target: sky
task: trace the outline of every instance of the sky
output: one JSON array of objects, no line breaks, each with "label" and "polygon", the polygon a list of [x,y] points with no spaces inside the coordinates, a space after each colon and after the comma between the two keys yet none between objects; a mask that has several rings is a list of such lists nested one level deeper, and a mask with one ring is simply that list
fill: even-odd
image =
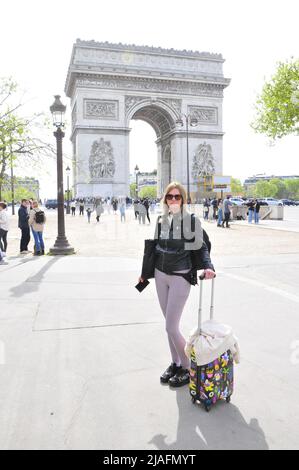
[{"label": "sky", "polygon": [[[287,136],[271,147],[266,136],[255,134],[249,126],[254,117],[254,105],[263,85],[275,72],[278,62],[299,56],[298,24],[299,4],[298,0],[258,0],[243,1],[233,0],[219,1],[190,0],[186,3],[175,0],[125,0],[111,0],[107,2],[92,0],[65,2],[54,0],[28,0],[24,1],[11,0],[1,4],[0,53],[0,77],[12,76],[26,92],[26,107],[28,111],[49,113],[49,106],[53,103],[53,94],[60,94],[64,103],[70,108],[70,102],[63,92],[73,44],[76,39],[102,41],[218,53],[224,56],[224,76],[231,79],[231,84],[224,91],[223,114],[223,159],[224,173],[243,180],[249,176],[261,173],[281,175],[298,174],[299,138],[295,136]],[[150,171],[157,167],[157,157],[154,130],[146,123],[139,121],[131,121],[130,150],[130,166],[132,171],[136,164],[144,171]],[[49,160],[42,171],[26,167],[15,171],[20,175],[36,176],[41,180],[41,197],[55,197],[56,185],[56,175],[55,162]],[[70,157],[71,153],[69,126],[64,141],[64,152]],[[45,130],[44,136],[49,140],[54,139],[51,130]],[[66,159],[65,166],[71,162]]]}]

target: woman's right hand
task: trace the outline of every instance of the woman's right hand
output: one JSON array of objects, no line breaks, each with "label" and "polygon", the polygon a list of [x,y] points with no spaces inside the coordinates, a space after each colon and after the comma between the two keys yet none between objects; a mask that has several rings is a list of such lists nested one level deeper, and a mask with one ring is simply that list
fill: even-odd
[{"label": "woman's right hand", "polygon": [[140,277],[138,279],[138,283],[141,283],[139,282],[143,283],[144,282],[144,278]]}]

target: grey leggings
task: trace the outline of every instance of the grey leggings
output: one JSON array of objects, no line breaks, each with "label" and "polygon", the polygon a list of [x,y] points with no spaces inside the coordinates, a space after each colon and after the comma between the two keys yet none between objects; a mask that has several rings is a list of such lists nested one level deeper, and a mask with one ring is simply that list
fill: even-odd
[{"label": "grey leggings", "polygon": [[183,277],[172,275],[168,275],[156,269],[155,272],[155,280],[158,297],[161,308],[166,321],[166,331],[168,335],[169,346],[171,353],[172,361],[186,369],[190,367],[190,363],[184,352],[184,349],[186,342],[179,329],[179,324],[184,307],[189,295],[191,286]]}]

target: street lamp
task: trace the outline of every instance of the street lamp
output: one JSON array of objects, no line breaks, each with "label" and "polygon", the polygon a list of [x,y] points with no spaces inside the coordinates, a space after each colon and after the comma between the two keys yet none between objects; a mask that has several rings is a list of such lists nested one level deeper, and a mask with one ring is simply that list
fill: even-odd
[{"label": "street lamp", "polygon": [[176,124],[181,126],[182,128],[184,125],[184,120],[186,124],[186,141],[187,147],[186,145],[187,161],[187,203],[189,204],[191,203],[190,188],[190,181],[189,160],[189,126],[194,127],[198,125],[198,121],[195,117],[190,114],[186,114],[182,113],[180,118],[176,120]]},{"label": "street lamp", "polygon": [[66,214],[70,214],[70,210],[69,195],[69,178],[71,170],[68,165],[66,169],[67,181],[67,203]]},{"label": "street lamp", "polygon": [[59,95],[55,95],[55,100],[50,109],[53,119],[53,124],[56,129],[54,136],[56,137],[57,151],[57,191],[58,213],[58,234],[54,246],[49,251],[51,255],[59,255],[74,254],[74,249],[69,244],[65,234],[64,200],[63,181],[62,145],[62,140],[65,135],[62,129],[64,126],[64,115],[67,107],[61,103]]},{"label": "street lamp", "polygon": [[136,198],[138,198],[138,176],[140,173],[138,165],[136,164],[134,171],[135,172],[136,180]]}]

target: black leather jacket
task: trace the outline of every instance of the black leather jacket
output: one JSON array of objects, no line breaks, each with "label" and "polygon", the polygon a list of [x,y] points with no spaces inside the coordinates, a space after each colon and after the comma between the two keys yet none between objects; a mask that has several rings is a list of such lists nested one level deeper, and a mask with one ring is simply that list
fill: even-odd
[{"label": "black leather jacket", "polygon": [[[210,269],[214,270],[210,257],[208,248],[204,240],[203,234],[200,237],[200,248],[196,250],[186,249],[186,244],[191,243],[194,239],[195,221],[195,216],[187,213],[184,218],[180,220],[176,219],[172,220],[171,224],[159,217],[157,223],[156,236],[157,240],[156,251],[156,262],[155,267],[159,270],[167,274],[171,274],[177,271],[186,270],[191,271],[203,269]],[[200,221],[197,219],[198,226],[200,227]],[[182,228],[185,222],[185,230]],[[188,216],[192,220],[187,220]]]}]

